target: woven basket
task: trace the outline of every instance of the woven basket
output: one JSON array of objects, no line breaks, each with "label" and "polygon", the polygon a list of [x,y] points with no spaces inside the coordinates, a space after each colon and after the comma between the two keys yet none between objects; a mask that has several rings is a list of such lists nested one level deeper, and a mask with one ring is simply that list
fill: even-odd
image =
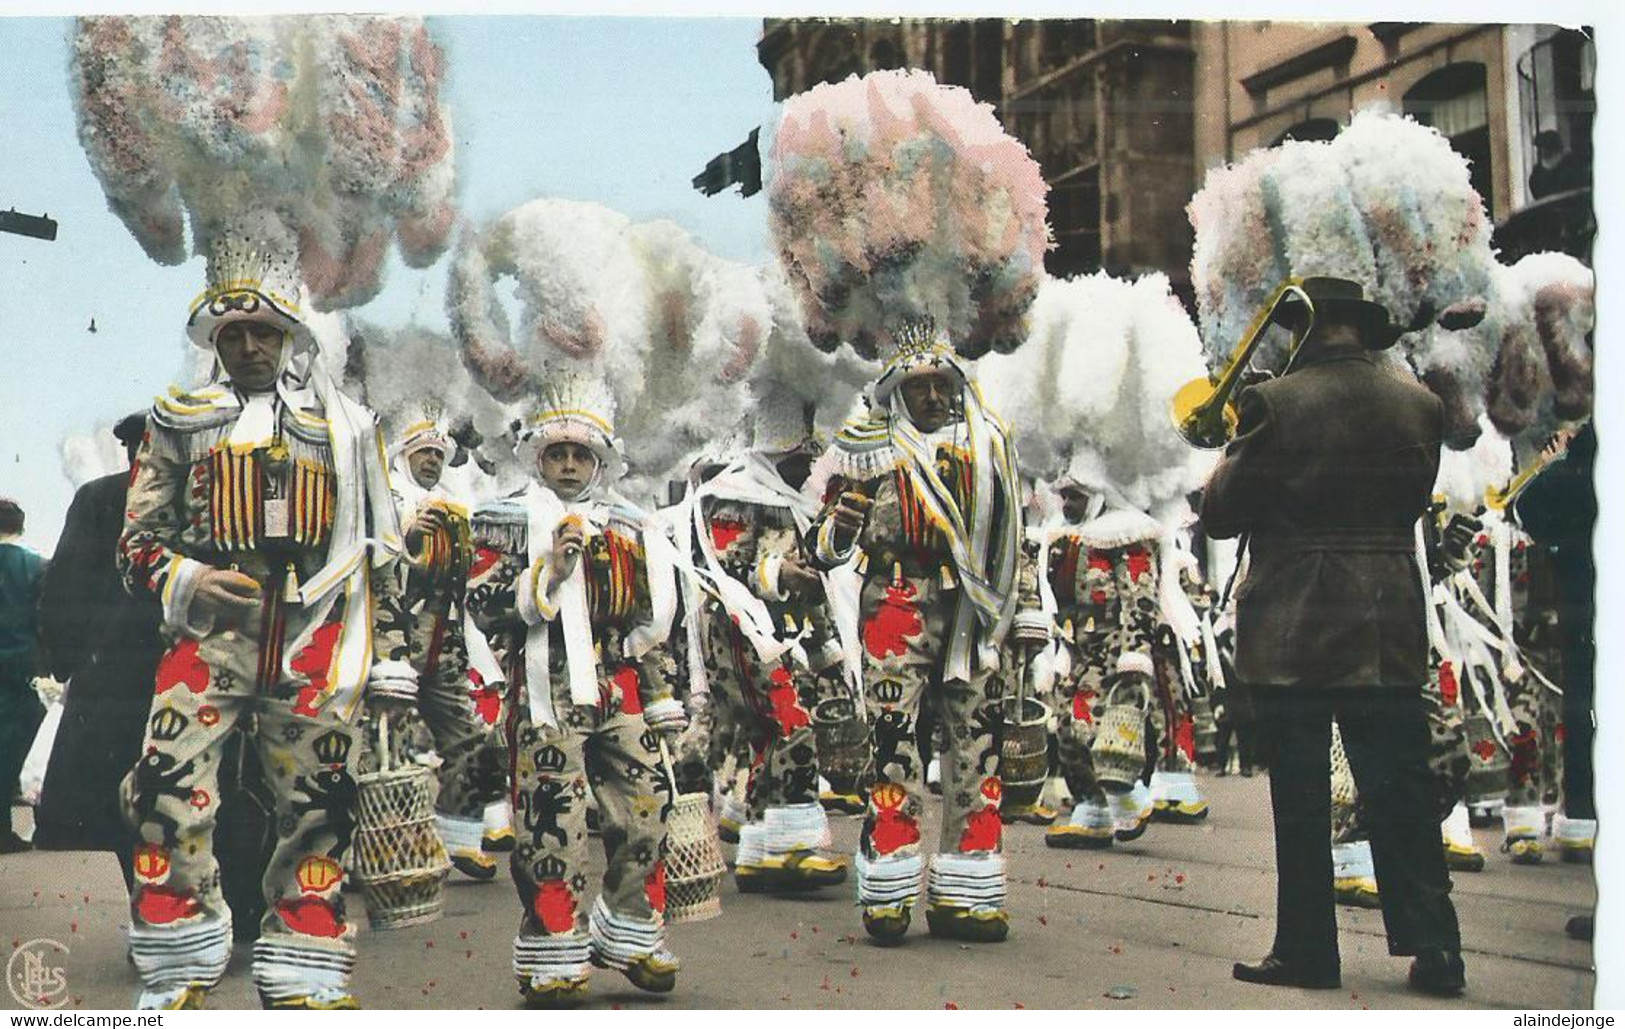
[{"label": "woven basket", "polygon": [[1118,793],[1130,790],[1143,774],[1146,764],[1145,720],[1151,701],[1150,687],[1142,677],[1122,677],[1109,689],[1097,714],[1095,739],[1091,747],[1098,781],[1105,790]]},{"label": "woven basket", "polygon": [[711,818],[707,797],[700,793],[678,794],[667,825],[668,845],[666,860],[666,920],[672,923],[697,922],[715,917],[721,913],[719,883],[726,870],[721,845]]},{"label": "woven basket", "polygon": [[429,768],[414,764],[391,769],[388,728],[381,728],[378,753],[383,756],[384,769],[358,775],[357,824],[351,855],[354,876],[361,887],[372,929],[383,930],[427,923],[439,919],[443,908],[442,887],[451,865],[436,827],[434,806],[437,790],[435,775]]}]

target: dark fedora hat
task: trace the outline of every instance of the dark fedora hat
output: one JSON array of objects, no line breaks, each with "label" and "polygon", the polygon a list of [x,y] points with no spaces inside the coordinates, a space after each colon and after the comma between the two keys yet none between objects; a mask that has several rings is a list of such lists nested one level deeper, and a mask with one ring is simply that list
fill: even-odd
[{"label": "dark fedora hat", "polygon": [[[1333,319],[1356,323],[1363,329],[1362,337],[1368,349],[1380,350],[1390,348],[1405,330],[1393,324],[1389,311],[1381,304],[1366,298],[1361,284],[1353,280],[1328,276],[1310,276],[1301,281],[1300,288],[1313,306],[1317,320]],[[1289,292],[1282,299],[1276,313],[1277,320],[1288,325],[1302,321],[1306,312],[1302,300],[1297,294]]]}]

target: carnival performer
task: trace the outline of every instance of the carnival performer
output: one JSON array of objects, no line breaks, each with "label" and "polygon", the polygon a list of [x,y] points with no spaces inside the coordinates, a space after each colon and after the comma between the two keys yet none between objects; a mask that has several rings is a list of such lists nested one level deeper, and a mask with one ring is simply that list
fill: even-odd
[{"label": "carnival performer", "polygon": [[403,602],[411,627],[414,658],[418,673],[417,708],[433,739],[436,753],[442,761],[436,805],[437,826],[453,866],[472,879],[489,882],[496,874],[497,862],[482,846],[487,805],[505,793],[506,761],[499,742],[477,717],[469,693],[469,652],[464,630],[464,592],[472,557],[468,508],[448,491],[442,475],[456,445],[432,417],[410,424],[392,450],[391,481],[403,529],[407,574]]},{"label": "carnival performer", "polygon": [[1030,547],[1023,560],[1015,453],[1002,425],[983,403],[964,366],[932,326],[923,323],[899,332],[899,352],[873,386],[871,411],[841,429],[827,455],[826,505],[806,535],[806,549],[813,566],[828,570],[856,556],[864,578],[860,602],[864,682],[875,755],[875,775],[857,857],[864,928],[877,939],[894,942],[906,932],[924,864],[920,835],[919,756],[913,726],[923,703],[937,704],[948,742],[943,757],[943,823],[927,887],[927,921],[931,932],[974,941],[999,941],[1008,935],[998,759],[1000,710],[993,664],[1006,631],[1035,646],[1049,642],[1049,622],[1039,607]]},{"label": "carnival performer", "polygon": [[685,591],[690,690],[709,694],[712,710],[725,705],[749,748],[748,821],[740,826],[734,875],[741,892],[798,891],[840,883],[847,879],[846,863],[818,854],[829,841],[828,818],[819,799],[819,771],[811,717],[818,679],[829,674],[840,684],[844,658],[828,609],[823,577],[803,558],[798,541],[818,511],[818,504],[800,492],[817,451],[805,413],[797,403],[788,410],[758,407],[753,422],[753,446],[692,487],[683,507],[685,518],[680,537],[691,544],[695,588]]},{"label": "carnival performer", "polygon": [[355,830],[356,714],[366,694],[411,702],[417,686],[394,566],[401,543],[375,416],[336,390],[301,311],[293,239],[270,220],[249,215],[224,227],[210,242],[207,289],[192,305],[186,329],[193,344],[214,353],[215,381],[193,390],[173,388],[152,407],[130,485],[117,560],[127,589],[159,598],[167,649],[160,662],[141,756],[123,784],[126,811],[138,834],[129,954],[144,983],[139,1008],[197,1008],[227,968],[232,935],[214,853],[221,753],[234,729],[249,730],[275,794],[277,842],[264,878],[267,906],[253,958],[253,981],[266,1007],[328,1009],[356,1007],[349,985],[355,957],[355,928],[346,920],[340,860]]},{"label": "carnival performer", "polygon": [[919,824],[921,764],[914,726],[923,704],[934,704],[944,723],[942,832],[926,886],[928,927],[935,933],[976,941],[1002,941],[1009,930],[1000,815],[998,654],[1008,632],[1033,649],[1049,643],[1049,622],[1038,606],[1035,569],[1023,544],[1020,486],[1012,437],[971,380],[968,362],[994,350],[1006,353],[1023,345],[1050,237],[1042,172],[1032,157],[967,90],[940,85],[925,71],[882,71],[809,90],[787,101],[775,140],[769,215],[775,243],[813,346],[886,362],[869,391],[867,410],[850,418],[816,465],[807,487],[825,506],[802,541],[810,563],[823,572],[857,561],[859,645],[875,766],[856,867],[865,928],[876,939],[895,943],[906,933],[925,867]]},{"label": "carnival performer", "polygon": [[[544,1007],[584,998],[592,964],[621,971],[636,987],[653,993],[673,990],[680,963],[666,947],[664,918],[666,823],[674,792],[662,751],[687,726],[687,714],[672,692],[673,669],[661,663],[677,600],[673,552],[663,532],[612,488],[626,467],[614,430],[614,399],[604,382],[588,374],[562,371],[552,376],[541,403],[520,432],[519,456],[533,468],[531,481],[518,493],[477,508],[472,521],[477,555],[469,577],[468,608],[503,663],[510,688],[507,730],[519,841],[510,862],[522,909],[512,965],[527,1003]],[[589,905],[586,806],[589,780],[600,809],[608,863],[597,898]]]}]

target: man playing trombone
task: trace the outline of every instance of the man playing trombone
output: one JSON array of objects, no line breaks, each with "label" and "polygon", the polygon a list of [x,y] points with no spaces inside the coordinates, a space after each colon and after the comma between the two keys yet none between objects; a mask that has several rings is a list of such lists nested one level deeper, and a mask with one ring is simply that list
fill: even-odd
[{"label": "man playing trombone", "polygon": [[1289,328],[1299,345],[1284,375],[1241,393],[1236,431],[1206,487],[1200,515],[1210,537],[1246,535],[1249,566],[1237,593],[1235,674],[1255,696],[1270,774],[1278,872],[1277,929],[1273,949],[1259,964],[1236,964],[1235,978],[1256,983],[1330,989],[1340,985],[1329,836],[1329,743],[1335,717],[1367,812],[1390,954],[1415,956],[1409,982],[1424,992],[1455,996],[1465,987],[1459,937],[1427,769],[1428,737],[1421,694],[1428,654],[1422,573],[1416,565],[1414,533],[1437,473],[1444,422],[1442,404],[1426,387],[1387,368],[1376,354],[1398,338],[1387,311],[1349,280],[1318,278],[1278,292],[1270,320]]}]

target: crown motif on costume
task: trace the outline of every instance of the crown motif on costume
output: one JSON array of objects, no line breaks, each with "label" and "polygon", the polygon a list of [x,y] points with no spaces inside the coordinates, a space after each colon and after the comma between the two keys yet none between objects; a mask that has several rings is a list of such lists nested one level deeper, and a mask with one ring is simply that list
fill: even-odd
[{"label": "crown motif on costume", "polygon": [[303,893],[321,895],[340,885],[343,875],[341,866],[333,859],[320,855],[311,855],[301,860],[296,870],[296,880]]},{"label": "crown motif on costume", "polygon": [[553,746],[545,746],[537,750],[534,755],[534,761],[537,771],[551,773],[559,773],[564,769],[566,761],[566,755],[560,748]]},{"label": "crown motif on costume", "polygon": [[443,405],[436,401],[427,401],[422,406],[422,417],[408,426],[401,435],[399,452],[409,454],[430,447],[437,447],[444,451],[450,451],[456,444],[442,426]]},{"label": "crown motif on costume", "polygon": [[894,362],[925,355],[940,350],[951,350],[951,345],[946,333],[937,329],[934,317],[924,316],[904,324],[892,334],[896,350]]},{"label": "crown motif on costume", "polygon": [[338,731],[329,731],[316,739],[313,744],[313,752],[320,762],[327,765],[342,765],[347,759],[352,743],[350,737]]},{"label": "crown motif on costume", "polygon": [[169,742],[178,738],[189,724],[189,720],[185,716],[171,708],[165,708],[153,714],[150,724],[150,732],[153,739],[158,741]]}]

